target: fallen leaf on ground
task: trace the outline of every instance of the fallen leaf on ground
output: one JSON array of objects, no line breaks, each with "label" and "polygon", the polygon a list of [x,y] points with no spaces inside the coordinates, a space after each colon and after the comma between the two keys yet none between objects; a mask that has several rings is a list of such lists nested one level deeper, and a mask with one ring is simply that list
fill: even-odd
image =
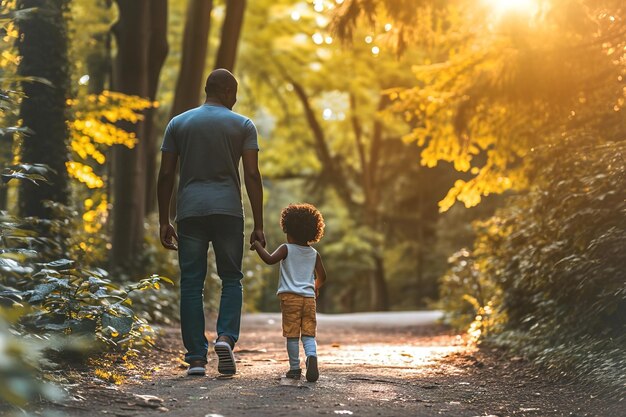
[{"label": "fallen leaf on ground", "polygon": [[151,408],[158,408],[162,406],[163,399],[153,395],[148,395],[134,394],[133,397],[136,401],[134,405]]}]

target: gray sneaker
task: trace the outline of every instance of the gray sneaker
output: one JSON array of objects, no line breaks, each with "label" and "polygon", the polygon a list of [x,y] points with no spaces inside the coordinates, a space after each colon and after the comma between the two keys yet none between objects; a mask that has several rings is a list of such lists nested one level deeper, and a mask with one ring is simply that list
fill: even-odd
[{"label": "gray sneaker", "polygon": [[201,360],[191,360],[187,372],[188,377],[189,376],[204,376],[206,373],[206,362]]}]

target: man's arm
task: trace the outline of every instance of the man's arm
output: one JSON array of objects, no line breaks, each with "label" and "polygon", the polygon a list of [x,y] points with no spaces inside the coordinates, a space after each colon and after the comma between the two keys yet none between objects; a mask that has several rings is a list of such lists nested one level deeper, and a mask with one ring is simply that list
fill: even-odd
[{"label": "man's arm", "polygon": [[315,292],[317,297],[319,297],[319,290],[324,284],[326,280],[326,271],[322,261],[321,257],[318,252],[315,267]]},{"label": "man's arm", "polygon": [[250,240],[250,245],[259,240],[264,248],[266,244],[263,228],[263,193],[262,178],[258,166],[258,150],[244,150],[242,156],[244,175],[244,181],[252,209],[254,222],[254,228]]},{"label": "man's arm", "polygon": [[163,246],[168,249],[177,250],[177,245],[174,240],[178,241],[177,235],[169,219],[171,197],[175,181],[175,174],[178,161],[178,154],[174,152],[170,152],[162,151],[161,164],[158,177],[157,186],[159,213],[160,235],[160,239]]},{"label": "man's arm", "polygon": [[273,265],[286,258],[288,251],[287,246],[283,244],[279,247],[271,254],[261,245],[260,241],[256,240],[252,244],[251,250],[256,250],[259,256],[265,263],[269,265]]}]

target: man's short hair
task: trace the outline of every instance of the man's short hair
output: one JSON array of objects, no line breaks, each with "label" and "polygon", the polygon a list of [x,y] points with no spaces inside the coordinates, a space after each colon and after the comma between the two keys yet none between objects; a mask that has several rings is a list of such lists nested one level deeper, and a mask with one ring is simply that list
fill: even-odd
[{"label": "man's short hair", "polygon": [[212,71],[207,78],[205,86],[205,91],[207,95],[211,96],[219,93],[223,93],[230,89],[235,89],[238,84],[236,79],[232,73],[226,69],[220,68]]}]

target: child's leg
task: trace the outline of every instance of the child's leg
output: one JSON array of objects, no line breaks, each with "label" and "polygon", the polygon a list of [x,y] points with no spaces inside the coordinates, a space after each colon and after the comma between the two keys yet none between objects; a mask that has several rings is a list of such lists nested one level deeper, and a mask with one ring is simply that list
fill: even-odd
[{"label": "child's leg", "polygon": [[309,336],[304,336],[303,334],[302,338],[302,342],[305,354],[306,357],[313,356],[317,356],[316,347],[316,341],[315,337]]},{"label": "child's leg", "polygon": [[287,350],[289,358],[290,370],[300,370],[299,349],[299,341],[297,337],[287,337]]},{"label": "child's leg", "polygon": [[312,298],[305,298],[304,303],[301,332],[301,337],[306,357],[317,356],[316,347],[316,342],[315,338],[316,334],[316,299],[311,297]]},{"label": "child's leg", "polygon": [[310,382],[314,382],[318,380],[319,376],[318,361],[316,349],[316,342],[315,337],[311,336],[302,336],[302,341],[304,348],[306,356],[306,379]]}]

